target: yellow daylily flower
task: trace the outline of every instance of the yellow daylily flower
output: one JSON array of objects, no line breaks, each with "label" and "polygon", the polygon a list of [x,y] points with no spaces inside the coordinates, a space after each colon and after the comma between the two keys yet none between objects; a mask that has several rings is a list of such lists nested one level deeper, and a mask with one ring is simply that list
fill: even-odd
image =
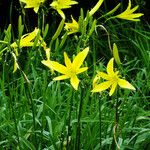
[{"label": "yellow daylily flower", "polygon": [[26,4],[25,7],[26,8],[33,8],[35,12],[36,13],[37,13],[41,4],[42,3],[46,0],[20,0],[20,2],[22,2]]},{"label": "yellow daylily flower", "polygon": [[129,82],[125,80],[120,78],[119,71],[114,72],[114,66],[113,68],[114,58],[110,59],[110,60],[107,65],[107,74],[103,72],[99,72],[98,75],[99,76],[104,79],[107,80],[102,83],[95,85],[94,86],[92,92],[100,92],[105,90],[109,88],[110,88],[109,96],[112,96],[115,91],[117,87],[118,84],[121,88],[131,89],[129,90],[135,90],[135,89]]},{"label": "yellow daylily flower", "polygon": [[65,27],[64,27],[68,32],[69,30],[68,35],[74,33],[78,32],[79,30],[79,26],[78,21],[77,23],[75,19],[74,21],[74,19],[71,15],[72,23],[65,23]]},{"label": "yellow daylily flower", "polygon": [[[24,47],[28,47],[33,46],[34,42],[33,41],[36,37],[38,33],[39,29],[35,28],[35,30],[33,32],[26,34],[21,37],[19,45],[21,48]],[[11,44],[11,47],[15,48],[18,47],[18,44],[15,42]]]},{"label": "yellow daylily flower", "polygon": [[68,56],[64,51],[64,54],[65,66],[55,61],[51,61],[48,63],[46,63],[44,64],[50,68],[52,68],[56,71],[64,75],[59,76],[54,78],[53,80],[60,80],[69,79],[70,77],[70,82],[74,89],[77,90],[78,88],[79,83],[79,79],[78,79],[77,75],[87,70],[88,68],[89,67],[84,67],[80,68],[83,63],[83,62],[85,59],[89,51],[89,47],[88,47],[83,50],[84,51],[79,52],[72,62],[71,61],[68,57]]},{"label": "yellow daylily flower", "polygon": [[141,13],[134,13],[138,8],[139,6],[138,5],[131,9],[131,0],[129,0],[128,6],[126,10],[120,14],[116,16],[112,17],[113,18],[117,18],[129,20],[134,21],[140,21],[139,17],[140,17],[145,14]]},{"label": "yellow daylily flower", "polygon": [[61,10],[64,9],[71,8],[71,5],[74,5],[79,3],[77,1],[69,0],[55,0],[49,5],[58,12],[63,19],[65,19],[65,15],[63,11]]},{"label": "yellow daylily flower", "polygon": [[102,4],[104,0],[99,0],[95,6],[89,11],[89,16],[91,16],[99,9]]}]

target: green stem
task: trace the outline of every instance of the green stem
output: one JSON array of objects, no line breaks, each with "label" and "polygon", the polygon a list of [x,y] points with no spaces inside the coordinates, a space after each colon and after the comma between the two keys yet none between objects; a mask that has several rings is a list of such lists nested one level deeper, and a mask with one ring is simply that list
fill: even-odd
[{"label": "green stem", "polygon": [[113,130],[114,136],[113,137],[113,141],[111,147],[111,149],[115,148],[115,144],[116,145],[118,150],[120,150],[120,146],[118,145],[117,138],[117,133],[119,121],[119,117],[118,108],[118,91],[116,91],[116,97],[115,110],[115,125]]},{"label": "green stem", "polygon": [[69,139],[71,136],[71,115],[72,111],[73,99],[74,95],[73,97],[73,89],[72,87],[70,92],[71,94],[69,101],[70,99],[69,106],[69,110],[68,123],[68,127],[67,140],[67,150],[69,150],[70,146],[70,139]]},{"label": "green stem", "polygon": [[30,106],[31,104],[31,109],[33,117],[33,122],[34,134],[35,144],[34,142],[36,148],[38,146],[37,142],[36,129],[35,113],[35,108],[32,96],[31,88],[30,83],[26,76],[24,72],[20,69],[21,73],[24,78],[25,82],[26,81],[28,91],[28,95],[26,92],[29,102]]},{"label": "green stem", "polygon": [[[19,133],[17,125],[17,121],[14,108],[15,104],[15,99],[14,95],[9,94],[11,95],[10,98],[10,105],[13,119],[15,127],[17,138],[18,146],[20,150],[20,142],[19,137]],[[10,90],[12,89],[8,90],[12,93],[14,93]]]},{"label": "green stem", "polygon": [[101,150],[102,143],[101,138],[101,133],[102,135],[101,128],[101,98],[99,101],[99,131],[100,141],[99,142],[100,146],[100,150]]},{"label": "green stem", "polygon": [[80,123],[82,113],[83,99],[83,95],[82,90],[80,94],[81,96],[79,107],[78,117],[77,124],[76,138],[76,150],[80,150],[80,145],[81,131],[81,121]]}]

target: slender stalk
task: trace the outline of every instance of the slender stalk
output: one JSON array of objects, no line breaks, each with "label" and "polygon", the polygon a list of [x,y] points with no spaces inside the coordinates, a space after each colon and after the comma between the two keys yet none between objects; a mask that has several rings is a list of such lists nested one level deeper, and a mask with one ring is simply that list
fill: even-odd
[{"label": "slender stalk", "polygon": [[38,144],[37,143],[37,136],[35,130],[36,132],[36,128],[35,113],[35,108],[32,96],[30,83],[27,77],[24,72],[20,69],[21,73],[24,78],[25,79],[28,91],[28,95],[26,92],[29,102],[30,105],[31,103],[31,109],[33,117],[33,123],[34,133],[34,137],[35,141],[34,139],[35,144],[34,142],[36,148]]},{"label": "slender stalk", "polygon": [[99,99],[99,131],[100,141],[99,142],[100,146],[100,150],[101,150],[102,146],[102,144],[101,137],[102,139],[101,134],[102,136],[101,125],[102,125],[101,122],[101,99]]},{"label": "slender stalk", "polygon": [[70,100],[69,104],[69,108],[68,121],[68,127],[67,140],[67,150],[71,149],[70,148],[70,144],[71,130],[71,115],[72,111],[73,99],[74,95],[73,97],[73,89],[72,87],[70,92],[71,94],[69,101]]},{"label": "slender stalk", "polygon": [[12,113],[12,117],[14,122],[16,133],[18,145],[19,149],[20,149],[20,144],[19,133],[17,124],[17,120],[16,117],[17,119],[16,114],[14,109],[15,103],[15,98],[14,93],[12,96],[11,93],[13,93],[11,88],[10,90],[9,88],[10,94],[10,108]]},{"label": "slender stalk", "polygon": [[116,97],[115,110],[115,124],[113,130],[114,135],[113,136],[113,141],[111,147],[112,148],[114,148],[115,144],[116,144],[118,150],[120,150],[120,146],[118,145],[117,138],[117,133],[119,121],[119,117],[118,108],[118,93],[116,90]]},{"label": "slender stalk", "polygon": [[80,94],[81,96],[79,107],[78,116],[77,125],[76,138],[76,150],[80,150],[80,145],[81,131],[81,121],[80,123],[82,112],[83,100],[83,96],[82,89]]}]

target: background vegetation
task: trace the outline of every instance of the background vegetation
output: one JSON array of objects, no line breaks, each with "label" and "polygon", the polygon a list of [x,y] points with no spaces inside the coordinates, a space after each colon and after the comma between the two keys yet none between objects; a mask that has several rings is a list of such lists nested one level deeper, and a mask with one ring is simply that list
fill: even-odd
[{"label": "background vegetation", "polygon": [[[52,46],[50,45],[52,38],[58,27],[61,20],[60,16],[52,9],[48,10],[48,7],[44,7],[44,15],[45,17],[44,24],[41,23],[42,13],[35,14],[32,9],[22,9],[18,1],[9,1],[6,9],[0,9],[0,20],[1,24],[0,29],[0,121],[0,149],[9,150],[16,150],[14,149],[27,150],[75,149],[96,150],[100,149],[105,150],[114,150],[118,148],[114,140],[114,132],[116,133],[117,143],[121,150],[150,150],[150,31],[149,18],[147,13],[142,17],[140,22],[136,22],[114,19],[105,23],[98,17],[114,7],[109,2],[105,1],[101,10],[96,13],[88,22],[86,29],[86,34],[77,33],[72,35],[65,35],[66,31],[63,29],[57,38],[53,42]],[[90,51],[85,64],[89,67],[89,71],[79,77],[83,80],[78,91],[72,90],[70,83],[66,80],[59,82],[53,80],[56,74],[52,75],[48,68],[40,62],[45,58],[45,52],[42,47],[27,47],[19,49],[19,53],[18,62],[21,68],[13,74],[14,60],[11,54],[11,50],[10,44],[17,40],[23,35],[34,30],[35,26],[41,29],[41,34],[48,47],[52,48],[51,58],[60,62],[63,62],[63,52],[66,51],[71,59],[72,55],[76,55],[79,50],[89,46]],[[109,34],[111,45],[117,43],[122,64],[122,76],[132,83],[137,90],[134,92],[122,89],[118,90],[118,97],[109,97],[107,91],[102,94],[91,94],[92,84],[92,80],[96,74],[96,70],[101,70],[105,71],[105,67],[112,55],[109,48],[108,39],[108,34],[99,25],[104,26]],[[97,1],[93,1],[93,3],[79,1],[79,5],[65,11],[67,23],[71,19],[70,15],[73,14],[74,18],[78,21],[78,16],[82,16],[82,12],[79,8],[83,8],[83,13],[85,17],[88,9],[89,11]],[[149,12],[145,1],[134,0],[133,5],[140,5],[141,12]],[[119,125],[116,132],[114,131],[116,111],[116,98],[118,102]],[[89,37],[87,37],[95,18],[97,21],[97,26]],[[124,1],[121,10],[126,8],[128,2]],[[1,1],[0,6],[4,8],[6,1]],[[3,53],[1,52],[7,46],[8,50]],[[49,6],[49,2],[46,1],[46,6]],[[2,41],[8,42],[7,45]],[[116,0],[114,6],[118,3]],[[30,82],[30,85],[27,81],[27,78]],[[78,120],[80,116],[80,125]],[[80,131],[78,135],[76,131]]]}]

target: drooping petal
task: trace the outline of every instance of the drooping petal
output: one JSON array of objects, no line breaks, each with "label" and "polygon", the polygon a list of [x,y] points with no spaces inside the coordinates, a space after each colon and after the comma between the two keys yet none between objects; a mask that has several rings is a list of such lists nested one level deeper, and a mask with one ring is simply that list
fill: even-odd
[{"label": "drooping petal", "polygon": [[99,9],[102,4],[104,0],[99,0],[95,6],[90,10],[89,15],[90,16],[91,16]]},{"label": "drooping petal", "polygon": [[70,78],[66,75],[62,75],[60,76],[56,77],[52,80],[64,80]]},{"label": "drooping petal", "polygon": [[59,62],[51,61],[52,68],[58,72],[62,73],[63,74],[68,74],[68,72],[67,68],[63,65],[58,63]]},{"label": "drooping petal", "polygon": [[47,60],[42,60],[41,63],[48,67],[51,71],[52,75],[54,73],[54,69],[52,68],[52,64],[50,60],[49,59]]},{"label": "drooping petal", "polygon": [[103,91],[107,89],[111,86],[112,82],[110,81],[106,81],[104,82],[97,85],[96,84],[92,91],[93,92],[99,92]]},{"label": "drooping petal", "polygon": [[104,79],[106,80],[110,80],[110,76],[107,74],[103,72],[98,72],[98,76],[99,76]]},{"label": "drooping petal", "polygon": [[64,56],[65,64],[68,69],[71,69],[72,67],[71,61],[70,60],[67,54],[65,53],[67,52],[64,52]]},{"label": "drooping petal", "polygon": [[79,74],[87,70],[88,68],[89,67],[84,67],[82,68],[78,68],[80,69],[76,70],[76,74]]},{"label": "drooping petal", "polygon": [[109,96],[112,96],[115,91],[115,90],[117,86],[117,82],[116,82],[112,84],[111,89],[109,93]]},{"label": "drooping petal", "polygon": [[129,11],[130,13],[131,14],[137,10],[139,6],[138,5],[136,6]]},{"label": "drooping petal", "polygon": [[57,9],[57,11],[64,20],[65,20],[65,16],[64,12],[60,9]]},{"label": "drooping petal", "polygon": [[89,47],[86,48],[82,51],[78,53],[76,57],[74,58],[73,63],[73,67],[77,69],[81,67],[80,66],[84,63],[83,62],[85,59],[89,51]]},{"label": "drooping petal", "polygon": [[100,80],[100,76],[96,75],[93,80],[93,89],[98,83],[97,84],[98,80]]},{"label": "drooping petal", "polygon": [[70,82],[74,89],[77,90],[78,89],[79,81],[78,77],[75,75],[71,77]]},{"label": "drooping petal", "polygon": [[114,61],[114,58],[111,58],[107,65],[107,71],[108,75],[113,76],[114,74],[114,69],[113,65]]},{"label": "drooping petal", "polygon": [[133,87],[135,86],[133,86],[127,81],[123,79],[118,79],[118,85],[123,88],[131,89],[132,90],[137,90]]}]

